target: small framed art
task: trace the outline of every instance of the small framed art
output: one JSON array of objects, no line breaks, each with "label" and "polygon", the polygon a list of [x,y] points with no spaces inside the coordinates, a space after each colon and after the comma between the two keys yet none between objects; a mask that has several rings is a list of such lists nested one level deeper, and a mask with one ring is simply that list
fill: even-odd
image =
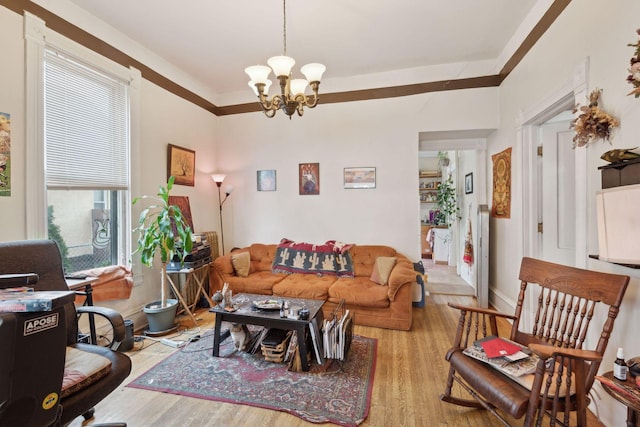
[{"label": "small framed art", "polygon": [[257,173],[257,191],[276,191],[276,170],[258,170]]},{"label": "small framed art", "polygon": [[471,173],[469,173],[465,175],[465,194],[472,194],[473,192],[473,174]]},{"label": "small framed art", "polygon": [[167,181],[171,175],[175,177],[174,183],[176,184],[188,186],[195,186],[195,151],[185,148],[170,144],[168,144],[167,165]]},{"label": "small framed art", "polygon": [[299,195],[319,195],[320,191],[319,168],[319,163],[301,163],[299,166]]},{"label": "small framed art", "polygon": [[344,189],[372,189],[376,188],[376,167],[349,167],[344,169]]}]

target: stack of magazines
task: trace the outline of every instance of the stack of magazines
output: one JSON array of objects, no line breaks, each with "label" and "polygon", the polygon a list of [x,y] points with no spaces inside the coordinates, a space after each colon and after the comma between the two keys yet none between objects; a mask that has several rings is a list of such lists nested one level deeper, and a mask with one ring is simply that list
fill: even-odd
[{"label": "stack of magazines", "polygon": [[498,337],[490,336],[481,340],[475,341],[473,346],[467,348],[462,352],[466,355],[484,362],[497,369],[509,376],[516,378],[535,372],[536,366],[539,359],[537,355],[531,353],[523,346],[515,342]]},{"label": "stack of magazines", "polygon": [[353,331],[353,320],[349,310],[344,308],[344,301],[342,301],[329,318],[324,320],[323,329],[323,337],[324,358],[329,359],[346,360],[349,348],[351,343]]}]

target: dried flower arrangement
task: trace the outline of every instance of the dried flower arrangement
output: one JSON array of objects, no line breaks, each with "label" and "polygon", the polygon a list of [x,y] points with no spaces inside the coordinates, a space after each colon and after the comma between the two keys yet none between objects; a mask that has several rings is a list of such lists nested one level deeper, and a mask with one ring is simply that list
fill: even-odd
[{"label": "dried flower arrangement", "polygon": [[[635,55],[630,59],[630,63],[629,74],[627,78],[627,81],[634,86],[634,90],[627,95],[631,95],[633,94],[636,98],[640,97],[640,40],[633,44],[628,44],[628,46],[635,48]],[[640,29],[636,30],[636,32],[640,38]]]},{"label": "dried flower arrangement", "polygon": [[580,107],[578,105],[574,110],[574,114],[579,111],[582,113],[572,121],[570,127],[574,129],[576,133],[573,139],[573,148],[585,146],[597,139],[603,139],[609,141],[613,128],[619,126],[619,121],[612,116],[598,108],[598,101],[601,90],[596,88],[589,96],[589,105]]}]

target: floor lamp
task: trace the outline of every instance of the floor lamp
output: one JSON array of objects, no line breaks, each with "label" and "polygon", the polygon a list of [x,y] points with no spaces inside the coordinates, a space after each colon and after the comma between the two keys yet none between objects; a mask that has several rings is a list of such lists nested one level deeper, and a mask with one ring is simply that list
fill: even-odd
[{"label": "floor lamp", "polygon": [[226,198],[222,199],[220,189],[223,182],[227,175],[221,174],[210,175],[216,184],[218,189],[219,206],[220,220],[221,230],[220,228],[221,235],[221,239],[222,255],[226,254],[225,253],[224,241],[223,222],[223,217],[222,213],[223,209],[223,205],[231,193],[234,187],[227,186],[225,192],[225,197]]}]

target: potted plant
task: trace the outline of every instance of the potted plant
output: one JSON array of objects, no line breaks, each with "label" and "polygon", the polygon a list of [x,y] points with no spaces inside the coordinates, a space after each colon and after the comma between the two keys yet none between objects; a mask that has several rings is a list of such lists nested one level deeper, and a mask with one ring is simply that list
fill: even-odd
[{"label": "potted plant", "polygon": [[443,167],[449,166],[450,160],[448,156],[448,152],[446,151],[438,151],[438,154],[439,164]]},{"label": "potted plant", "polygon": [[447,180],[442,182],[437,189],[436,198],[438,209],[438,213],[436,220],[438,224],[442,223],[446,224],[450,227],[454,220],[458,219],[459,208],[457,204],[456,195],[456,191],[454,186],[452,177],[450,175]]},{"label": "potted plant", "polygon": [[175,178],[171,176],[168,181],[166,187],[160,186],[157,196],[142,196],[134,199],[132,203],[134,204],[143,199],[152,199],[155,203],[143,209],[139,217],[138,226],[134,231],[139,233],[137,242],[138,246],[134,253],[140,253],[141,263],[148,267],[152,267],[157,254],[162,265],[161,278],[161,300],[147,304],[144,309],[148,319],[150,332],[159,332],[172,329],[178,302],[177,300],[168,300],[168,287],[166,277],[166,271],[167,263],[177,255],[182,264],[192,248],[192,232],[179,208],[168,204],[169,194],[173,186]]}]

